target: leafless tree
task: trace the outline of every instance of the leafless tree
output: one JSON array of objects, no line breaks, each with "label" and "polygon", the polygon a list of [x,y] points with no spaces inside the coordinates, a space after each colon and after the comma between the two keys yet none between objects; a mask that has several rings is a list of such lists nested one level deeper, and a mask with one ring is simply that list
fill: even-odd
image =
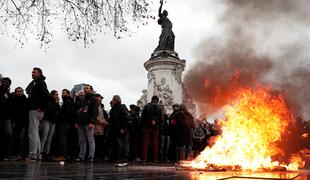
[{"label": "leafless tree", "polygon": [[73,41],[82,41],[85,47],[94,42],[95,35],[99,32],[113,32],[115,37],[119,38],[125,33],[130,31],[130,27],[134,25],[138,26],[142,24],[146,24],[148,19],[154,19],[154,17],[150,15],[150,4],[152,0],[0,0],[0,32],[3,34],[9,34],[22,45],[34,34],[37,40],[41,41],[41,46],[48,46],[53,38],[53,34],[52,30],[54,26],[60,25],[67,34],[68,38]]}]

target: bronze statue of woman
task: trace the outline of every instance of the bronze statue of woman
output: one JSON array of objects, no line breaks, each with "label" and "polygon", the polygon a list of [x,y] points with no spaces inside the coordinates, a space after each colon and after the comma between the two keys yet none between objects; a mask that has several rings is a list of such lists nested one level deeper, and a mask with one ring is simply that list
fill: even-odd
[{"label": "bronze statue of woman", "polygon": [[161,11],[162,11],[163,0],[160,0],[160,5],[159,12],[158,17],[159,15],[158,24],[162,26],[162,31],[160,36],[159,39],[159,43],[155,51],[164,50],[169,50],[174,51],[174,44],[175,36],[172,30],[172,25],[171,21],[167,18],[168,14],[168,13],[165,9],[162,13]]}]

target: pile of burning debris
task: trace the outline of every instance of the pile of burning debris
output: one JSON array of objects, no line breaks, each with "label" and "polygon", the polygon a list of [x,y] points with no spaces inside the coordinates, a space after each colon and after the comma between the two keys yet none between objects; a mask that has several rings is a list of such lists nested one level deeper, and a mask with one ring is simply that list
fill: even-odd
[{"label": "pile of burning debris", "polygon": [[[288,107],[283,96],[278,92],[274,92],[268,87],[257,86],[254,88],[240,88],[235,95],[230,104],[224,106],[225,115],[225,119],[221,120],[222,134],[218,136],[215,142],[211,147],[207,147],[193,161],[183,161],[176,165],[177,169],[182,169],[214,171],[236,171],[240,170],[261,171],[293,171],[298,169],[304,167],[305,163],[304,159],[309,154],[309,150],[305,149],[293,154],[286,154],[285,150],[281,147],[281,142],[285,136],[289,131],[287,130],[291,124],[296,119]],[[289,157],[284,159],[284,157]]]}]

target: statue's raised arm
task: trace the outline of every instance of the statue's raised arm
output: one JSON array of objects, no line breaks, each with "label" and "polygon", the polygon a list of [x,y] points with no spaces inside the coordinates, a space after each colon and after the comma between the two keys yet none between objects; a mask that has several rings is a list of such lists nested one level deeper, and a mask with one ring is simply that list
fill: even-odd
[{"label": "statue's raised arm", "polygon": [[162,27],[162,31],[160,36],[159,39],[159,44],[155,50],[156,51],[163,50],[167,50],[174,51],[174,41],[175,37],[173,32],[172,29],[172,25],[171,21],[167,18],[168,14],[168,11],[164,10],[162,13],[163,0],[160,0],[159,14],[157,15],[159,16],[158,23]]},{"label": "statue's raised arm", "polygon": [[162,15],[162,10],[163,0],[160,0],[160,5],[158,13],[158,16],[161,17]]}]

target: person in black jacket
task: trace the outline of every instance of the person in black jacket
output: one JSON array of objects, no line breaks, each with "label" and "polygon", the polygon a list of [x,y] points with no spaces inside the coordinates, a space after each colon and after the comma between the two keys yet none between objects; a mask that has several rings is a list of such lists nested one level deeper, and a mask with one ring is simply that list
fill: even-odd
[{"label": "person in black jacket", "polygon": [[41,147],[43,158],[44,159],[46,159],[50,157],[50,148],[53,136],[54,136],[55,129],[56,123],[59,117],[60,106],[59,103],[59,95],[57,91],[56,90],[52,90],[50,94],[50,101],[48,105],[48,107],[46,111],[43,119],[40,125],[41,127],[40,135],[41,141]]},{"label": "person in black jacket", "polygon": [[77,96],[73,99],[73,117],[72,121],[68,121],[68,126],[69,124],[67,135],[67,152],[66,159],[67,161],[80,160],[79,157],[79,144],[78,127],[77,123],[78,119],[78,113],[80,113],[79,110],[83,107],[82,102],[84,102],[85,96],[85,95],[84,91],[80,91]]},{"label": "person in black jacket", "polygon": [[168,162],[169,160],[169,156],[170,142],[171,144],[170,138],[170,134],[169,125],[170,123],[168,115],[166,112],[163,104],[160,104],[160,107],[163,113],[163,120],[160,125],[159,132],[159,150],[160,160],[163,162]]},{"label": "person in black jacket", "polygon": [[112,99],[111,104],[112,107],[109,113],[109,117],[108,121],[110,125],[109,128],[109,137],[111,145],[111,157],[112,161],[117,162],[116,166],[121,166],[126,165],[127,158],[126,155],[126,143],[128,136],[127,137],[126,126],[127,122],[129,118],[129,113],[125,105],[121,104],[121,99],[119,95],[114,95]]},{"label": "person in black jacket", "polygon": [[178,161],[179,157],[179,153],[177,151],[177,137],[178,139],[177,131],[176,120],[173,118],[176,113],[180,110],[180,105],[176,103],[172,105],[172,107],[173,111],[171,115],[170,113],[169,119],[168,132],[169,130],[170,138],[169,155],[168,154],[170,160],[174,162]]},{"label": "person in black jacket", "polygon": [[62,92],[62,100],[63,102],[60,109],[59,116],[59,117],[56,122],[56,137],[58,146],[56,153],[57,158],[54,160],[61,161],[65,160],[65,158],[67,154],[67,129],[69,128],[70,124],[75,124],[71,122],[75,121],[74,120],[73,113],[73,99],[70,95],[70,91],[67,89],[63,89]]},{"label": "person in black jacket", "polygon": [[141,120],[140,113],[140,107],[133,104],[131,105],[130,106],[130,116],[129,120],[127,124],[127,127],[129,135],[129,157],[128,155],[129,161],[131,161],[136,160],[138,156],[139,138],[140,133],[139,132],[141,131],[140,124]]},{"label": "person in black jacket", "polygon": [[31,160],[37,160],[41,159],[41,145],[39,133],[39,125],[44,116],[44,112],[47,109],[50,96],[45,81],[45,77],[44,77],[41,69],[36,67],[34,67],[32,73],[32,77],[33,81],[27,86],[26,91],[28,95],[29,109],[29,126],[28,130],[29,142],[29,154],[28,159]]},{"label": "person in black jacket", "polygon": [[[180,110],[185,114],[187,124],[185,129],[184,127],[184,132],[181,134],[185,134],[186,137],[183,145],[185,145],[182,147],[181,147],[181,153],[185,152],[182,154],[182,156],[185,155],[185,159],[190,160],[194,159],[193,158],[193,152],[192,148],[193,144],[193,133],[194,123],[194,119],[193,115],[189,112],[185,104],[181,104],[180,106]],[[184,152],[183,149],[182,149],[184,146]]]},{"label": "person in black jacket", "polygon": [[27,98],[24,94],[24,90],[20,87],[16,87],[18,88],[15,88],[14,95],[12,96],[11,111],[11,117],[13,126],[14,144],[14,153],[18,156],[18,160],[19,159],[23,157],[24,159],[27,154],[28,156],[27,142],[28,138],[28,125],[29,121],[28,114],[28,102]]},{"label": "person in black jacket", "polygon": [[142,160],[143,162],[147,161],[147,153],[149,144],[152,142],[152,150],[153,160],[154,162],[158,161],[158,136],[159,126],[163,120],[163,114],[160,109],[158,105],[159,99],[156,95],[151,98],[151,102],[144,106],[141,116],[141,121],[143,130],[143,137],[142,156]]},{"label": "person in black jacket", "polygon": [[[185,160],[186,158],[186,156],[187,148],[191,149],[192,141],[192,134],[191,127],[190,123],[188,123],[187,117],[183,110],[181,108],[173,112],[173,113],[170,118],[172,122],[175,122],[176,142],[176,151],[177,155],[178,155],[176,160]],[[192,153],[189,149],[188,151],[190,153]],[[190,157],[191,154],[189,154]]]},{"label": "person in black jacket", "polygon": [[86,138],[87,140],[89,149],[87,157],[90,162],[94,162],[95,146],[94,133],[96,118],[97,120],[98,110],[98,104],[93,94],[93,88],[91,85],[86,84],[84,87],[85,98],[82,102],[82,106],[78,111],[77,123],[78,127],[78,132],[80,145],[79,160],[83,161],[85,160],[86,152]]},{"label": "person in black jacket", "polygon": [[9,92],[11,83],[11,80],[7,77],[2,79],[1,78],[0,95],[0,146],[1,144],[0,153],[0,159],[8,158],[10,155],[11,150],[12,146],[12,135],[13,137],[12,126],[11,121],[9,115],[10,117],[10,96],[11,96]]}]

